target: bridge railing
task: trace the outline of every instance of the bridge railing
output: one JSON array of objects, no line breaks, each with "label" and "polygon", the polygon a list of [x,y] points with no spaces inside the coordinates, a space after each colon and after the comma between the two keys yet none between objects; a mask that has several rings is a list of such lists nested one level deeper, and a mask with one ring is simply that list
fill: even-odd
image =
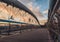
[{"label": "bridge railing", "polygon": [[22,22],[18,22],[14,21],[4,20],[0,19],[0,23],[1,21],[0,26],[0,34],[7,33],[9,36],[10,34],[10,32],[19,31],[20,31],[21,34],[21,30],[31,29],[31,30],[35,28],[35,30],[37,26],[39,29],[39,26],[37,25],[30,24]]},{"label": "bridge railing", "polygon": [[60,42],[60,37],[59,30],[55,29],[57,30],[50,28],[49,31],[51,36],[54,41],[55,42]]}]

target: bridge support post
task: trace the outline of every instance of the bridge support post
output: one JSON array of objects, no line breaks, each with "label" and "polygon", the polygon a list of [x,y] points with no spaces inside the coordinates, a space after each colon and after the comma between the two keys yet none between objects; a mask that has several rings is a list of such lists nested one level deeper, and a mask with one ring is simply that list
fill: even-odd
[{"label": "bridge support post", "polygon": [[10,34],[10,23],[9,23],[8,34],[9,36]]},{"label": "bridge support post", "polygon": [[21,32],[22,28],[21,26],[23,25],[20,25],[20,26],[20,33],[23,33]]},{"label": "bridge support post", "polygon": [[58,42],[60,42],[60,34],[58,37]]},{"label": "bridge support post", "polygon": [[20,28],[20,33],[22,33],[21,30]]}]

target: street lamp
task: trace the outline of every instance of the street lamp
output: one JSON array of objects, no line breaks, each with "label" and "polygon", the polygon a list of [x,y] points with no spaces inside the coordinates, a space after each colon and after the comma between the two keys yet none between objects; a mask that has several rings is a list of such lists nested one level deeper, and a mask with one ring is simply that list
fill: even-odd
[{"label": "street lamp", "polygon": [[[10,30],[11,32],[10,28],[11,30],[10,21],[9,23],[8,34],[9,36],[10,34]],[[11,17],[8,17],[8,20],[13,20],[13,16],[9,16]]]}]

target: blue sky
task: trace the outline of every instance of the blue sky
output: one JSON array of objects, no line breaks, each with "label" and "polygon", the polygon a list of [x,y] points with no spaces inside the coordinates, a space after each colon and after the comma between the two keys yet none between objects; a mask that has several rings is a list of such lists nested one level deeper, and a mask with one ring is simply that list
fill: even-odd
[{"label": "blue sky", "polygon": [[44,10],[48,9],[48,2],[49,4],[48,0],[35,0],[34,3],[35,4],[37,5],[35,6],[40,6],[40,11],[44,11]]},{"label": "blue sky", "polygon": [[46,18],[48,13],[42,13],[47,10],[48,10],[49,6],[49,0],[35,0],[34,3],[35,4],[37,4],[34,6],[39,6],[40,7],[40,11]]},{"label": "blue sky", "polygon": [[42,18],[47,19],[48,13],[49,4],[49,0],[18,0],[20,1],[25,5],[34,13],[35,13],[35,14],[38,18]]}]

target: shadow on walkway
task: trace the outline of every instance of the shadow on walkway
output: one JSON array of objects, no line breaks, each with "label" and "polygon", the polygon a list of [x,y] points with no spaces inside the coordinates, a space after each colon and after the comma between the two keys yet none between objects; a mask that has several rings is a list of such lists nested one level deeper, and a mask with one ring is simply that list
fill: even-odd
[{"label": "shadow on walkway", "polygon": [[20,34],[7,37],[3,38],[0,38],[0,42],[52,42],[54,41],[50,38],[49,31],[46,29],[38,29],[31,31],[27,32],[29,31],[25,32],[24,32]]}]

